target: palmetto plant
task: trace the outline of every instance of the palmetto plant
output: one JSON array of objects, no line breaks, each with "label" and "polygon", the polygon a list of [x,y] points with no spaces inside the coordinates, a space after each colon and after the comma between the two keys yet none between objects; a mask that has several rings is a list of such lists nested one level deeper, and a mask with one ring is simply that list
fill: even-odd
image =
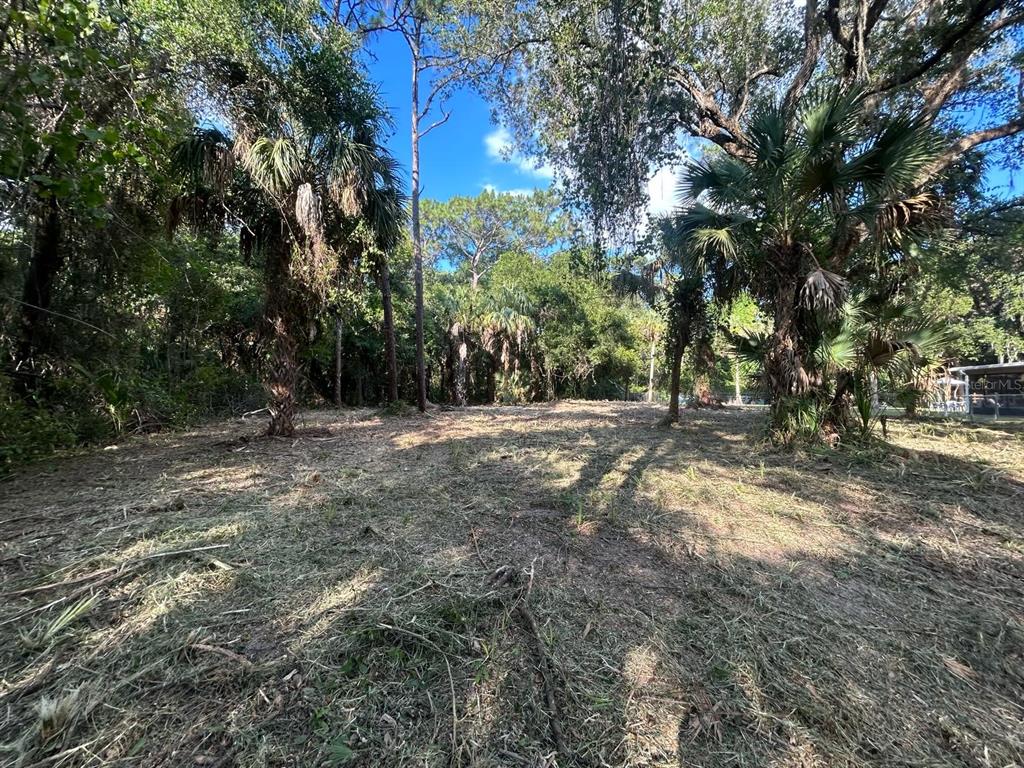
[{"label": "palmetto plant", "polygon": [[322,41],[317,45],[303,45],[267,63],[265,69],[233,69],[225,107],[233,130],[230,138],[219,130],[201,129],[176,149],[173,159],[187,188],[171,210],[172,226],[182,220],[199,227],[223,226],[226,211],[236,219],[243,253],[260,252],[266,272],[265,328],[272,345],[267,378],[271,412],[270,435],[292,435],[298,368],[298,352],[315,307],[321,306],[340,269],[366,254],[377,261],[377,270],[386,276],[386,256],[400,240],[406,210],[397,164],[378,142],[385,115],[343,42]]},{"label": "palmetto plant", "polygon": [[448,286],[440,296],[438,317],[442,321],[447,338],[450,383],[452,401],[457,405],[462,406],[466,405],[469,386],[469,369],[470,355],[481,325],[481,310],[479,299],[479,292],[463,285]]},{"label": "palmetto plant", "polygon": [[519,355],[524,350],[535,325],[532,314],[533,309],[527,296],[521,290],[508,286],[500,286],[486,297],[485,308],[481,319],[483,344],[496,360],[500,362],[502,373],[507,377],[518,371]]},{"label": "palmetto plant", "polygon": [[[803,422],[797,431],[816,432],[823,427],[842,428],[852,426],[847,422],[852,414],[856,418],[859,431],[866,434],[880,407],[881,381],[887,381],[892,391],[899,393],[913,387],[917,371],[938,361],[948,341],[948,333],[940,323],[920,313],[913,304],[905,300],[891,300],[876,295],[850,297],[810,344],[809,356],[818,375],[833,383],[830,401],[800,401],[796,398],[786,398],[780,409],[794,419],[798,413]],[[747,360],[762,361],[772,340],[770,331],[735,334],[734,341],[740,354]]]},{"label": "palmetto plant", "polygon": [[908,244],[925,236],[943,220],[938,198],[923,188],[938,151],[929,128],[914,120],[897,116],[868,126],[863,121],[863,95],[852,93],[815,96],[793,116],[778,108],[765,108],[751,121],[749,155],[739,159],[718,154],[688,165],[682,184],[689,203],[678,215],[676,223],[695,271],[706,270],[713,259],[724,258],[737,265],[755,297],[771,314],[775,325],[761,347],[763,370],[775,403],[792,396],[828,397],[827,370],[816,356],[824,332],[846,305],[851,285],[864,284],[869,289],[885,281],[887,268],[904,258]]}]

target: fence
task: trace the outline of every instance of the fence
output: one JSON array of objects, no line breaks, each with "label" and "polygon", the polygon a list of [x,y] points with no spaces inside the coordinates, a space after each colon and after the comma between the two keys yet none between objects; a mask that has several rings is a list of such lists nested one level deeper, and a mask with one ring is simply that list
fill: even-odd
[{"label": "fence", "polygon": [[994,420],[1004,417],[1024,417],[1024,394],[1017,393],[1003,394],[973,393],[969,396],[942,401],[934,401],[927,406],[926,411],[930,413],[951,416],[961,415],[969,419],[990,417]]}]

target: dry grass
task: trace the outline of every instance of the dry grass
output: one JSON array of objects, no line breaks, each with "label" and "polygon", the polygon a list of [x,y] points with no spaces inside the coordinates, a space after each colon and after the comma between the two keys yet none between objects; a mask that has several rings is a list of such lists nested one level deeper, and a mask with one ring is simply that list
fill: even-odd
[{"label": "dry grass", "polygon": [[296,441],[249,439],[256,425],[232,423],[185,434],[150,437],[107,451],[32,468],[0,486],[0,745],[0,764],[168,766],[1007,766],[1024,764],[1024,433],[1012,426],[894,425],[889,442],[868,450],[796,455],[757,447],[749,412],[686,413],[678,428],[657,428],[658,411],[633,403],[563,403],[553,407],[485,408],[388,418],[366,411],[312,414]]}]

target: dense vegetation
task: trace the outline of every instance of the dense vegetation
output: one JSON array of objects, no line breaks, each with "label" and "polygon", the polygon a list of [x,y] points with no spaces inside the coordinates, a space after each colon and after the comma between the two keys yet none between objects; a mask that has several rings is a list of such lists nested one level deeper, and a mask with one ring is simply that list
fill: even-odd
[{"label": "dense vegetation", "polygon": [[[722,6],[603,2],[510,9],[490,2],[320,5],[314,2],[19,1],[4,8],[0,38],[0,297],[0,461],[9,462],[124,433],[187,424],[205,416],[269,409],[271,434],[291,435],[297,403],[382,404],[418,401],[419,378],[429,401],[456,404],[669,395],[671,418],[682,394],[702,406],[753,387],[769,398],[778,435],[838,436],[867,429],[880,393],[910,407],[921,401],[932,373],[951,360],[1014,360],[1024,349],[1024,255],[1019,202],[991,186],[1016,168],[1021,134],[1022,13],[1014,4],[990,0],[921,4],[880,0],[871,4],[755,2]],[[390,119],[360,61],[360,51],[388,32],[403,33],[421,67],[426,96],[413,110],[429,131],[433,98],[460,84],[479,88],[514,130],[521,148],[555,164],[559,190],[421,201],[416,136],[409,222],[406,175],[383,146]],[[646,178],[685,147],[693,159],[681,170],[685,195],[676,214],[639,227]]]}]

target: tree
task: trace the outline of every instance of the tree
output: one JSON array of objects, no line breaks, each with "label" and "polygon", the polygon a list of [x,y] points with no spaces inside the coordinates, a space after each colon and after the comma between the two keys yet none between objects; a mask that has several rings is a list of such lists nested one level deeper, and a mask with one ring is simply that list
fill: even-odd
[{"label": "tree", "polygon": [[681,371],[683,358],[694,337],[694,327],[703,317],[706,310],[706,287],[703,275],[691,271],[677,276],[673,281],[668,303],[666,323],[668,330],[666,338],[670,372],[669,401],[668,412],[663,423],[668,424],[678,421],[681,392]]},{"label": "tree", "polygon": [[[752,334],[765,331],[767,324],[752,296],[747,291],[741,291],[729,302],[724,321],[724,327],[733,376],[734,402],[737,406],[742,404],[743,361],[737,347],[737,341]],[[761,360],[756,360],[753,365],[759,365]]]},{"label": "tree", "polygon": [[551,191],[536,190],[530,195],[506,194],[486,190],[476,197],[455,196],[444,202],[430,200],[424,201],[423,210],[425,247],[434,261],[440,259],[454,267],[468,272],[471,289],[477,289],[482,278],[504,252],[515,250],[544,253],[568,238],[567,223],[558,210],[559,201]]},{"label": "tree", "polygon": [[258,251],[264,258],[266,278],[265,328],[272,343],[267,381],[271,415],[269,435],[293,435],[299,353],[312,308],[324,302],[340,268],[368,251],[382,253],[396,245],[404,218],[395,162],[376,141],[385,117],[352,57],[352,40],[342,29],[318,30],[311,25],[277,44],[265,39],[266,53],[228,66],[228,80],[213,83],[226,91],[224,107],[235,134],[230,140],[218,131],[200,130],[177,150],[178,166],[198,183],[188,193],[187,200],[205,199],[210,189],[222,198],[234,177],[226,172],[228,158],[237,159],[245,207],[240,232],[243,251]]},{"label": "tree", "polygon": [[[123,242],[125,225],[135,219],[144,230],[154,222],[144,202],[161,182],[152,172],[151,157],[161,157],[187,123],[183,96],[163,74],[159,49],[143,44],[140,20],[117,4],[70,1],[55,4],[26,2],[4,14],[0,33],[0,205],[7,226],[29,232],[32,245],[21,292],[16,365],[24,383],[35,380],[45,367],[42,359],[54,351],[52,300],[77,250],[74,243],[107,226],[107,241]],[[131,188],[133,199],[120,198],[119,193]]]},{"label": "tree", "polygon": [[424,250],[420,204],[421,191],[420,150],[422,139],[449,120],[451,116],[442,103],[457,83],[470,84],[484,79],[505,68],[519,45],[500,50],[466,44],[464,32],[466,17],[461,4],[434,0],[335,0],[334,21],[365,35],[395,31],[401,35],[410,52],[411,68],[410,114],[411,118],[411,227],[416,293],[416,371],[417,407],[424,412],[427,404],[427,381],[425,355],[423,268]]},{"label": "tree", "polygon": [[828,319],[843,307],[851,280],[882,295],[888,285],[887,265],[907,259],[910,245],[940,225],[943,211],[935,195],[919,186],[937,156],[935,136],[920,121],[897,116],[885,120],[876,130],[867,129],[858,121],[863,95],[830,95],[805,105],[796,120],[789,120],[784,107],[763,109],[748,128],[752,154],[738,159],[724,154],[687,165],[685,190],[694,202],[682,213],[678,224],[694,269],[703,270],[711,258],[735,260],[759,301],[773,314],[773,329],[762,360],[777,422],[790,407],[790,398],[820,402],[828,393],[827,373],[813,353]]},{"label": "tree", "polygon": [[[420,149],[422,139],[450,118],[450,113],[444,110],[440,103],[450,87],[460,76],[459,59],[446,56],[439,42],[446,25],[453,22],[442,3],[425,0],[386,0],[379,2],[349,2],[344,21],[346,26],[368,34],[390,31],[400,33],[408,47],[411,59],[411,93],[410,98],[411,130],[411,234],[414,262],[416,346],[416,403],[421,412],[426,410],[427,400],[424,324],[423,247],[420,201],[421,194]],[[338,0],[335,9],[335,23],[342,23],[342,1]],[[440,109],[441,115],[429,123],[435,106]]]},{"label": "tree", "polygon": [[977,147],[999,152],[1011,161],[1020,154],[1020,137],[1024,127],[1017,74],[1022,53],[1024,12],[1004,0],[951,0],[925,6],[908,0],[853,2],[810,0],[801,8],[785,0],[759,0],[743,3],[624,3],[617,0],[591,0],[581,5],[529,3],[512,10],[499,3],[477,2],[470,40],[516,51],[515,66],[502,69],[492,90],[503,116],[524,149],[544,156],[566,170],[567,193],[607,230],[631,231],[646,202],[645,185],[652,170],[675,158],[691,136],[738,158],[753,152],[747,125],[757,109],[779,96],[789,115],[804,96],[836,82],[842,91],[859,88],[867,97],[859,102],[864,118],[898,107],[945,135],[945,143],[930,172],[937,173]]}]

